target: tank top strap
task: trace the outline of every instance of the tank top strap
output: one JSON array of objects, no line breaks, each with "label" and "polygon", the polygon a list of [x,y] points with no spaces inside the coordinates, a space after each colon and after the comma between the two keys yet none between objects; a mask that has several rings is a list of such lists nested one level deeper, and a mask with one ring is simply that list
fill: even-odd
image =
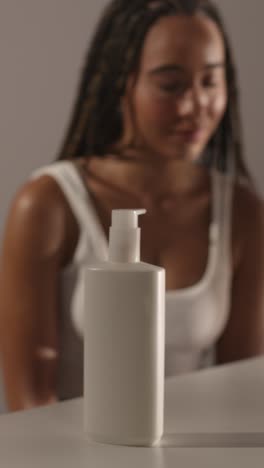
[{"label": "tank top strap", "polygon": [[59,161],[42,167],[32,172],[32,179],[44,175],[48,175],[54,178],[63,193],[80,228],[80,234],[78,244],[74,255],[73,262],[81,262],[85,260],[85,252],[89,249],[87,236],[92,246],[92,251],[99,254],[102,259],[106,257],[108,248],[106,239],[101,225],[91,199],[80,174],[75,165],[70,161]]}]

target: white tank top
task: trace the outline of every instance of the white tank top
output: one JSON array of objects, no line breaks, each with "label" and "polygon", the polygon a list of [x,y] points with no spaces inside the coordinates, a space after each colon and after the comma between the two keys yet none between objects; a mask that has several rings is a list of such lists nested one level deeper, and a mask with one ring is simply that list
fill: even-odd
[{"label": "white tank top", "polygon": [[[212,171],[212,205],[207,264],[203,277],[195,285],[178,290],[166,292],[166,335],[165,368],[166,377],[199,369],[212,364],[214,347],[226,324],[229,313],[231,274],[230,232],[231,222],[232,188],[232,177]],[[60,399],[72,398],[82,394],[83,382],[83,346],[84,286],[82,265],[106,260],[108,249],[107,240],[89,194],[75,165],[69,161],[60,161],[34,171],[33,178],[45,175],[52,176],[58,184],[66,199],[79,226],[80,234],[72,262],[61,273],[61,300],[59,341],[60,341],[58,373],[58,394]]]}]

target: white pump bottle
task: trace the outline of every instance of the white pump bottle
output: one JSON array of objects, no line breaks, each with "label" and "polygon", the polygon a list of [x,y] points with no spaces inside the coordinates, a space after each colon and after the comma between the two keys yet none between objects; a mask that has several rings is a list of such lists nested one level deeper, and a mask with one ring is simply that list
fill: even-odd
[{"label": "white pump bottle", "polygon": [[84,322],[85,326],[84,385],[84,429],[90,439],[100,442],[125,445],[152,446],[160,442],[163,432],[165,327],[165,269],[140,262],[140,230],[138,226],[138,215],[146,212],[146,210],[113,210],[109,242],[109,261],[94,265],[85,268],[85,306],[86,314]]}]

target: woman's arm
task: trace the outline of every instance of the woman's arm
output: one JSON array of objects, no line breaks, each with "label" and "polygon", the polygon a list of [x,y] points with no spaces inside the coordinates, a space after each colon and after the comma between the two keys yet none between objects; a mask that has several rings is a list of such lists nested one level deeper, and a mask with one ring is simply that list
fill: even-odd
[{"label": "woman's arm", "polygon": [[231,307],[230,316],[225,330],[218,344],[217,351],[217,362],[222,363],[256,356],[264,353],[264,214],[263,203],[252,193],[245,189],[239,188],[235,196],[234,205],[234,221],[233,225],[234,233],[234,245],[240,243],[238,259],[234,272],[231,294]]},{"label": "woman's arm", "polygon": [[0,342],[2,366],[7,403],[10,410],[17,410],[48,403],[56,399],[56,379],[59,297],[59,273],[65,258],[65,212],[61,193],[54,181],[50,177],[44,176],[36,181],[28,183],[18,194],[12,205],[7,221],[2,248],[0,276]]}]

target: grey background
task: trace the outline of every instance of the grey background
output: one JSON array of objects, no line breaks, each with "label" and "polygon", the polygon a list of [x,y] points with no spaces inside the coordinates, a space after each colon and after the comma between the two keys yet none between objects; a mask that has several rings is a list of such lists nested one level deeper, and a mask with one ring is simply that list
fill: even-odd
[{"label": "grey background", "polygon": [[[86,48],[96,20],[107,0],[1,0],[0,31],[1,80],[0,93],[0,128],[1,132],[0,145],[0,234],[2,229],[6,212],[10,200],[17,188],[33,168],[53,160],[62,138],[68,119]],[[264,101],[262,86],[264,79],[264,62],[262,56],[264,2],[257,0],[218,0],[226,21],[236,53],[240,79],[247,160],[260,188],[264,171],[264,164],[262,156],[262,112]]]},{"label": "grey background", "polygon": [[[10,201],[18,187],[33,169],[54,159],[62,138],[67,123],[83,61],[85,51],[96,20],[108,0],[1,0],[0,31],[1,82],[0,91],[0,237]],[[262,131],[264,95],[262,85],[264,83],[263,34],[264,2],[259,0],[217,0],[224,15],[236,55],[240,81],[247,160],[262,194],[264,194],[264,185],[262,181],[264,174],[264,166],[262,144]]]}]

